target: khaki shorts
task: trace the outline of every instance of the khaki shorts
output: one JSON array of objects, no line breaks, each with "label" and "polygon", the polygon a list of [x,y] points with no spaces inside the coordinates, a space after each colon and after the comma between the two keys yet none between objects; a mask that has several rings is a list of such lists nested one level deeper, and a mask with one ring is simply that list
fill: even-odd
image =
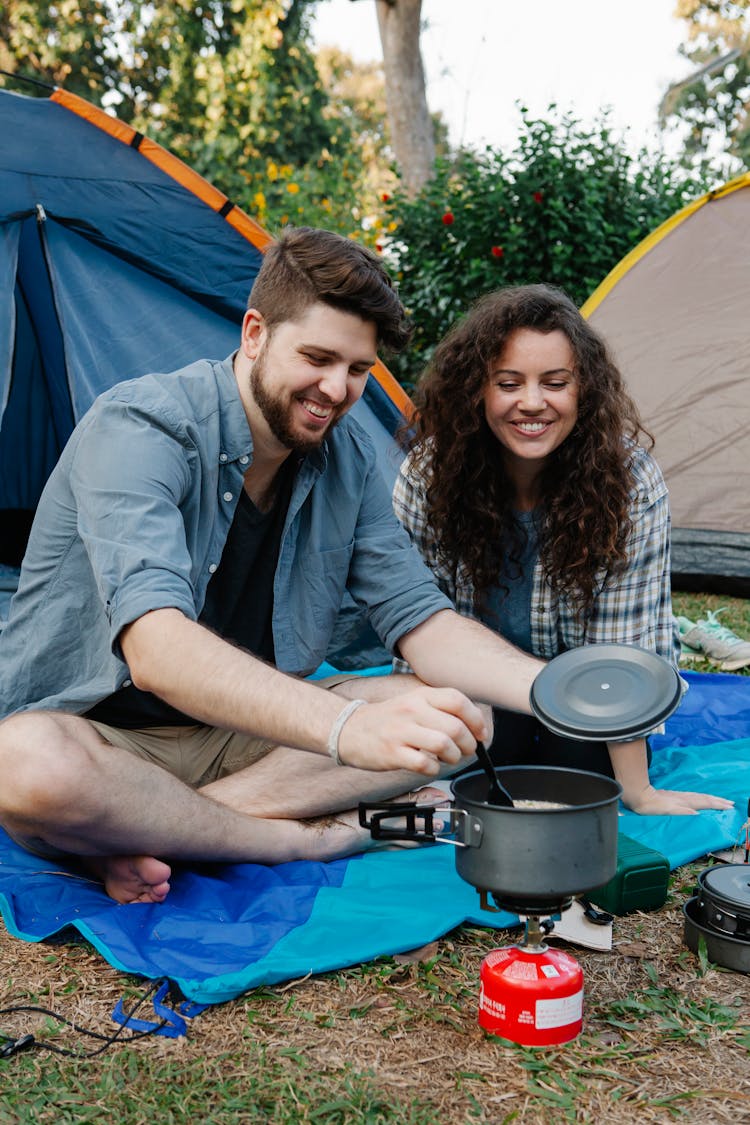
[{"label": "khaki shorts", "polygon": [[[123,729],[92,720],[88,720],[105,741],[138,757],[161,767],[193,788],[199,788],[262,760],[278,743],[246,734],[200,724],[185,726],[166,726],[136,729]],[[6,829],[6,833],[18,844],[33,854],[50,859],[70,859],[69,854],[41,841],[20,840]],[[342,673],[315,681],[316,685],[328,690],[355,678],[350,674]]]},{"label": "khaki shorts", "polygon": [[[135,729],[125,729],[90,720],[91,724],[108,743],[163,768],[190,786],[198,788],[250,766],[262,759],[278,744],[274,741],[247,734],[201,724],[181,726],[165,726]],[[351,674],[343,673],[316,681],[316,685],[329,690],[353,678]]]}]

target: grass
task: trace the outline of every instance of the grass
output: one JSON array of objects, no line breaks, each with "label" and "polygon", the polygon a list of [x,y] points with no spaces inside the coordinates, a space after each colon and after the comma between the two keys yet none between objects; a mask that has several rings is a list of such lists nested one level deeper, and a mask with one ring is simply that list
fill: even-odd
[{"label": "grass", "polygon": [[[617,919],[612,953],[574,949],[585,975],[584,1032],[570,1045],[539,1050],[513,1045],[483,1032],[477,1024],[478,972],[483,956],[509,938],[468,925],[419,951],[280,986],[260,988],[234,1002],[210,1008],[194,1021],[187,1037],[177,1040],[154,1038],[115,1048],[95,1059],[75,1059],[34,1051],[0,1063],[0,1122],[4,1125],[109,1121],[114,1116],[130,1125],[179,1122],[356,1125],[443,1125],[447,1122],[520,1122],[531,1125],[565,1122],[733,1122],[750,1119],[750,1039],[746,1016],[750,999],[750,977],[727,972],[688,952],[682,941],[681,905],[690,894],[701,864],[674,872],[669,900],[659,911]],[[2,1004],[38,1003],[103,1032],[111,1031],[109,1016],[116,999],[126,993],[129,1006],[143,985],[109,967],[85,944],[32,945],[1,936],[0,977],[4,982]],[[49,1040],[51,1023],[43,1016],[0,1015],[0,1029],[11,1035],[31,1030]],[[61,1026],[50,1040],[76,1052],[89,1045]]]},{"label": "grass", "polygon": [[[690,952],[684,944],[682,908],[704,863],[696,863],[672,873],[668,900],[659,910],[616,918],[613,949],[605,954],[579,948],[571,950],[585,972],[584,1032],[569,1045],[539,1050],[518,1046],[484,1033],[477,1023],[478,971],[486,952],[511,938],[468,925],[410,955],[384,958],[343,971],[255,990],[233,1002],[206,1009],[182,1039],[151,1038],[120,1045],[91,1060],[33,1051],[0,1061],[0,1125],[68,1125],[116,1120],[132,1125],[187,1123],[269,1125],[456,1125],[474,1123],[537,1125],[630,1125],[671,1121],[717,1125],[750,1121],[750,976],[729,972]],[[25,943],[10,937],[0,925],[0,1007],[36,1003],[107,1035],[114,1029],[109,1015],[120,996],[130,1007],[144,989],[143,982],[112,969],[84,942]],[[19,1035],[29,1032],[76,1053],[97,1047],[49,1017],[0,1013],[0,1034]],[[726,604],[725,622],[742,636],[750,637],[750,602],[676,594],[675,610],[693,618]]]}]

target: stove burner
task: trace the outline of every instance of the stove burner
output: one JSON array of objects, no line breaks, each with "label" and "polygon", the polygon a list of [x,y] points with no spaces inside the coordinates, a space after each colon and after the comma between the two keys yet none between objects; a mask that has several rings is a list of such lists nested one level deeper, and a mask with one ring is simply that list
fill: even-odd
[{"label": "stove burner", "polygon": [[571,905],[573,896],[529,897],[508,895],[500,891],[492,891],[480,890],[480,900],[483,908],[492,910],[491,906],[487,905],[487,894],[491,896],[497,910],[504,911],[529,917],[549,917],[561,913]]}]

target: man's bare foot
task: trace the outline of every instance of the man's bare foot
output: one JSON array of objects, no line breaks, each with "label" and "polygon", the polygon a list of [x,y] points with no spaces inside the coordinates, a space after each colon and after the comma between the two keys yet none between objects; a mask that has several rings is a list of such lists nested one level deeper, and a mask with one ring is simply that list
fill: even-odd
[{"label": "man's bare foot", "polygon": [[169,878],[172,872],[168,864],[149,856],[110,856],[108,857],[87,857],[85,863],[102,881],[108,894],[116,901],[123,904],[136,903],[162,903],[170,890]]}]

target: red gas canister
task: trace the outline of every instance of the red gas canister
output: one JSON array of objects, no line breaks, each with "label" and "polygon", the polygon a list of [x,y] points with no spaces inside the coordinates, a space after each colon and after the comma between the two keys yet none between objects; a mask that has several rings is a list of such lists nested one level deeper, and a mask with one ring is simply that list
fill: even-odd
[{"label": "red gas canister", "polygon": [[583,973],[574,958],[562,951],[546,948],[542,951],[531,952],[523,947],[514,946],[491,951],[482,962],[480,977],[479,1024],[487,1031],[523,1045],[542,1046],[568,1042],[577,1036],[582,1026],[583,994]]}]

